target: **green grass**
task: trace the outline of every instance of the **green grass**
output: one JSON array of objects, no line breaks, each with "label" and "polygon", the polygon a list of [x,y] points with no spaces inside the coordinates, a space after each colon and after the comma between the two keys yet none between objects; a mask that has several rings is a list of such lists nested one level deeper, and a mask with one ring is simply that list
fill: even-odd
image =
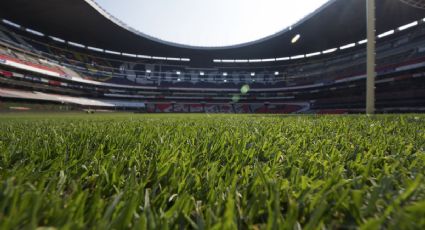
[{"label": "green grass", "polygon": [[351,229],[355,228],[425,229],[425,115],[345,116],[265,116],[243,115],[144,115],[116,114],[98,115],[66,114],[58,115],[32,114],[22,115],[0,115],[0,229],[32,229],[36,228],[81,229],[89,228],[106,229],[237,229]]}]

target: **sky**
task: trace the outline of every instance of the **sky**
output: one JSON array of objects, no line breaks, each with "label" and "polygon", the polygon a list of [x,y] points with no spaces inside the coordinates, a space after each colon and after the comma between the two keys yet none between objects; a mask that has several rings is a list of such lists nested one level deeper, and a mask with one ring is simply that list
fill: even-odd
[{"label": "sky", "polygon": [[272,35],[292,25],[327,2],[329,0],[95,0],[100,6],[120,20],[135,29],[147,35],[171,42],[191,46],[215,47],[235,45],[253,41]]}]

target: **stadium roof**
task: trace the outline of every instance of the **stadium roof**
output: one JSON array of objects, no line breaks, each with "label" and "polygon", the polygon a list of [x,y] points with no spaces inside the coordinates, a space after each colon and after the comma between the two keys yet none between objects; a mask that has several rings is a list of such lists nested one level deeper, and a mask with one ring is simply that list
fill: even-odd
[{"label": "stadium roof", "polygon": [[[25,27],[33,29],[42,33],[89,46],[126,53],[168,57],[182,57],[189,58],[195,62],[205,63],[215,59],[237,59],[270,58],[285,57],[322,51],[362,40],[366,37],[366,0],[331,0],[324,6],[308,16],[292,27],[266,38],[253,42],[230,47],[212,48],[189,47],[170,43],[147,36],[130,28],[104,11],[91,0],[9,0],[1,2],[0,17],[17,23]],[[405,4],[398,0],[388,0],[386,1],[377,1],[377,34],[382,33],[425,17],[425,10],[415,8]],[[291,41],[296,34],[301,34],[301,39],[293,45]]]}]

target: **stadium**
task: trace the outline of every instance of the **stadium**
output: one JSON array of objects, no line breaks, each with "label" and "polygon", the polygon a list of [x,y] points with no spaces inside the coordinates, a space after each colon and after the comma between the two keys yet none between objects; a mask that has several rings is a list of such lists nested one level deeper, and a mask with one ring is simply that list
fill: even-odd
[{"label": "stadium", "polygon": [[425,0],[330,0],[291,25],[276,33],[253,41],[223,46],[199,46],[164,40],[134,28],[115,16],[94,0],[12,0],[0,2],[0,229],[287,229],[425,229],[425,116],[420,113],[425,112]]}]

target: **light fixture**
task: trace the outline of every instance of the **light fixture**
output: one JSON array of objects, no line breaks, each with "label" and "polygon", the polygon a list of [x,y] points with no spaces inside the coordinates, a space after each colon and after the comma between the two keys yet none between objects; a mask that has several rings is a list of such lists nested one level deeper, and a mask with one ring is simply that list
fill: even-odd
[{"label": "light fixture", "polygon": [[359,41],[358,44],[361,45],[367,43],[367,39],[366,39]]},{"label": "light fixture", "polygon": [[404,30],[418,25],[418,21],[417,21],[410,23],[403,26],[401,26],[397,29],[401,31],[402,31]]},{"label": "light fixture", "polygon": [[305,57],[305,55],[295,55],[297,56],[293,56],[292,55],[291,60],[301,59]]},{"label": "light fixture", "polygon": [[152,59],[157,60],[166,60],[167,58],[166,57],[162,57],[152,56]]},{"label": "light fixture", "polygon": [[340,47],[341,51],[342,50],[350,48],[355,47],[356,43],[350,43],[352,44],[348,44]]},{"label": "light fixture", "polygon": [[116,55],[120,55],[121,53],[115,51],[105,50],[105,53]]},{"label": "light fixture", "polygon": [[182,73],[179,71],[177,71],[176,74],[179,75]]},{"label": "light fixture", "polygon": [[52,40],[63,43],[67,42],[66,41],[62,39],[52,36],[49,36]]},{"label": "light fixture", "polygon": [[223,76],[227,76],[229,75],[225,72],[224,71]]},{"label": "light fixture", "polygon": [[138,58],[151,59],[153,58],[151,56],[143,55],[137,55]]},{"label": "light fixture", "polygon": [[393,30],[389,30],[391,31],[388,31],[384,33],[378,35],[378,38],[381,38],[394,34],[395,31]]},{"label": "light fixture", "polygon": [[255,76],[256,74],[257,73],[253,72],[252,71],[251,76]]},{"label": "light fixture", "polygon": [[2,21],[3,23],[17,28],[21,28],[22,27],[18,24],[8,20],[4,19]]},{"label": "light fixture", "polygon": [[147,72],[145,73],[151,73],[151,70],[149,69],[145,71]]},{"label": "light fixture", "polygon": [[302,35],[298,34],[294,36],[291,41],[292,44],[296,43],[300,38],[301,36]]},{"label": "light fixture", "polygon": [[275,76],[279,75],[279,72],[277,70],[274,74]]},{"label": "light fixture", "polygon": [[206,74],[204,72],[200,72],[200,76],[204,76]]},{"label": "light fixture", "polygon": [[276,61],[283,61],[290,60],[290,57],[283,57],[279,58],[276,58]]},{"label": "light fixture", "polygon": [[324,54],[332,53],[336,51],[338,49],[336,48],[331,48],[333,49],[329,49],[322,52]]},{"label": "light fixture", "polygon": [[312,53],[306,54],[306,57],[312,57],[317,56],[321,54],[320,52],[314,52],[316,53]]},{"label": "light fixture", "polygon": [[28,28],[27,28],[24,30],[35,35],[40,36],[46,36],[44,34],[38,31],[33,30]]},{"label": "light fixture", "polygon": [[262,59],[249,59],[249,62],[252,63],[257,63],[262,62]]},{"label": "light fixture", "polygon": [[93,47],[88,46],[87,49],[98,52],[103,52],[104,50],[99,48]]},{"label": "light fixture", "polygon": [[83,45],[79,43],[68,41],[67,43],[72,46],[73,46],[81,48],[85,48],[85,45]]},{"label": "light fixture", "polygon": [[124,53],[122,53],[122,56],[132,57],[136,58],[138,56],[136,54]]}]

